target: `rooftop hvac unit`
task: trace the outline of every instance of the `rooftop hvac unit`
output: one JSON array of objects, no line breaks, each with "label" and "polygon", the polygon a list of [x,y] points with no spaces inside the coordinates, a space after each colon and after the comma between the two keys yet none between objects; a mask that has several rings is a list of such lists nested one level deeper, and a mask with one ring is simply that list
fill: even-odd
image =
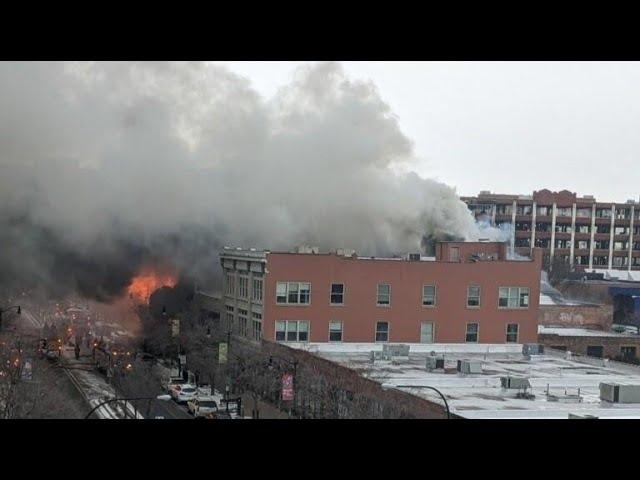
[{"label": "rooftop hvac unit", "polygon": [[525,356],[538,355],[542,355],[544,352],[544,345],[540,344],[523,344],[522,351],[523,355]]},{"label": "rooftop hvac unit", "polygon": [[410,346],[405,344],[383,344],[383,353],[385,356],[390,358],[395,357],[408,357],[410,350]]},{"label": "rooftop hvac unit", "polygon": [[525,390],[531,387],[529,379],[525,377],[517,377],[508,376],[504,377],[500,377],[501,387],[505,389],[512,389]]},{"label": "rooftop hvac unit", "polygon": [[600,383],[600,399],[612,403],[640,403],[640,385],[631,385],[619,384],[608,382]]},{"label": "rooftop hvac unit", "polygon": [[430,356],[426,358],[426,367],[427,371],[431,371],[435,370],[440,369],[444,370],[444,357],[443,357]]},{"label": "rooftop hvac unit", "polygon": [[482,374],[482,362],[477,360],[458,360],[457,365],[457,371],[463,374]]},{"label": "rooftop hvac unit", "polygon": [[409,253],[408,256],[408,260],[411,261],[420,261],[421,256],[420,253]]}]

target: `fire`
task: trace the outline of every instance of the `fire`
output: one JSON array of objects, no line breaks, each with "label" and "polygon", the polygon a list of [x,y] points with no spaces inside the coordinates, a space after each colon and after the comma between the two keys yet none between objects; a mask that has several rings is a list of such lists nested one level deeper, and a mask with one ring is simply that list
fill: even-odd
[{"label": "fire", "polygon": [[133,278],[128,288],[128,291],[130,298],[143,303],[148,303],[151,295],[154,291],[164,286],[174,287],[178,281],[174,275],[167,273],[162,273],[151,271],[144,271]]}]

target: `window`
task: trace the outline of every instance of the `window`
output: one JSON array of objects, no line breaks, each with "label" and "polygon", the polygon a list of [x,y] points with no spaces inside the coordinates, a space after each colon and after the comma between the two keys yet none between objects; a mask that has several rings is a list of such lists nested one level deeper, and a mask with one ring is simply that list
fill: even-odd
[{"label": "window", "polygon": [[529,304],[529,287],[499,287],[499,307],[504,308],[528,308]]},{"label": "window", "polygon": [[379,284],[377,287],[377,304],[380,305],[386,305],[386,306],[390,305],[390,285],[386,284]]},{"label": "window", "polygon": [[389,322],[376,322],[375,342],[387,342],[389,337]]},{"label": "window", "polygon": [[466,326],[466,330],[465,341],[469,343],[477,343],[478,341],[478,335],[479,327],[477,323],[468,323]]},{"label": "window", "polygon": [[587,348],[586,355],[589,356],[598,358],[602,358],[603,356],[603,346],[587,346]]},{"label": "window", "polygon": [[592,211],[591,208],[578,208],[576,211],[576,215],[577,217],[586,218],[591,217],[591,215]]},{"label": "window", "polygon": [[252,338],[259,341],[262,337],[262,316],[260,313],[252,312]]},{"label": "window", "polygon": [[277,282],[276,289],[276,302],[279,304],[310,304],[310,291],[311,285],[310,283],[290,282]]},{"label": "window", "polygon": [[449,261],[454,262],[458,262],[460,259],[460,251],[459,247],[451,247],[449,254]]},{"label": "window", "polygon": [[436,289],[435,285],[423,285],[422,296],[422,306],[436,306]]},{"label": "window", "polygon": [[636,352],[636,347],[634,346],[622,346],[620,349],[621,357],[622,355],[623,359],[628,361],[631,360],[635,360],[637,355]]},{"label": "window", "polygon": [[263,293],[262,294],[263,283],[262,279],[257,278],[259,279],[254,278],[252,281],[252,300],[259,302],[261,302],[262,301]]},{"label": "window", "polygon": [[519,325],[517,324],[509,324],[507,325],[506,334],[506,342],[509,343],[517,343],[518,341],[518,331]]},{"label": "window", "polygon": [[238,309],[238,331],[239,335],[244,336],[248,336],[248,311],[243,309]]},{"label": "window", "polygon": [[239,276],[238,279],[238,297],[241,298],[248,298],[248,277],[244,276]]},{"label": "window", "polygon": [[421,322],[420,339],[420,343],[434,343],[434,326],[432,322]]},{"label": "window", "polygon": [[234,307],[232,306],[227,305],[226,308],[226,319],[227,327],[230,331],[232,329],[234,322]]},{"label": "window", "polygon": [[333,284],[332,282],[331,286],[330,299],[330,303],[333,305],[340,305],[344,304],[344,284]]},{"label": "window", "polygon": [[309,328],[308,321],[294,321],[276,321],[276,341],[299,342],[304,342],[308,341],[309,335],[308,336]]},{"label": "window", "polygon": [[233,295],[234,293],[234,289],[235,285],[234,282],[235,278],[233,274],[227,273],[226,276],[226,294],[229,295]]},{"label": "window", "polygon": [[342,340],[342,322],[330,322],[329,325],[329,341],[332,342],[341,342]]},{"label": "window", "polygon": [[480,307],[480,286],[469,286],[467,294],[467,307]]}]

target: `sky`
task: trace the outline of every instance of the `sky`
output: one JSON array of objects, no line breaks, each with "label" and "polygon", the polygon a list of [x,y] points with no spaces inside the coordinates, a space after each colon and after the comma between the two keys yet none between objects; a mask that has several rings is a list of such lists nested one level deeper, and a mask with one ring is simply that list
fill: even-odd
[{"label": "sky", "polygon": [[[400,129],[413,142],[415,159],[409,167],[423,177],[435,179],[454,187],[460,195],[475,195],[481,190],[503,193],[527,194],[545,188],[556,190],[568,189],[581,195],[593,195],[601,201],[623,201],[640,198],[637,167],[640,156],[640,137],[637,133],[640,122],[640,62],[340,62],[349,78],[372,82],[398,119]],[[253,88],[267,99],[291,80],[297,67],[313,62],[217,62],[249,80]]]}]

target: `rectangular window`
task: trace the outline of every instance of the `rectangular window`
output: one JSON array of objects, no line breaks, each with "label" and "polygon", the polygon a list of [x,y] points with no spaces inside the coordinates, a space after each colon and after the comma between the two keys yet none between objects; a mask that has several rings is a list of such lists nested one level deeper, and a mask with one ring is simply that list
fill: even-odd
[{"label": "rectangular window", "polygon": [[477,323],[470,323],[466,325],[466,329],[465,342],[472,343],[477,343],[478,341],[478,335],[479,327]]},{"label": "rectangular window", "polygon": [[276,341],[285,341],[286,339],[286,322],[282,321],[277,321],[275,322],[276,328]]},{"label": "rectangular window", "polygon": [[519,328],[518,324],[509,324],[507,325],[506,334],[506,342],[509,343],[517,343],[518,341],[518,328]]},{"label": "rectangular window", "polygon": [[385,306],[390,305],[390,285],[386,284],[378,284],[377,289],[377,305],[383,305]]},{"label": "rectangular window", "polygon": [[479,286],[469,286],[467,294],[467,307],[480,307],[480,299],[481,291]]},{"label": "rectangular window", "polygon": [[234,295],[234,291],[235,283],[234,284],[235,279],[234,275],[227,273],[226,276],[226,294],[229,295]]},{"label": "rectangular window", "polygon": [[255,301],[260,302],[262,301],[263,293],[262,294],[263,283],[262,279],[258,279],[254,278],[252,281],[252,300]]},{"label": "rectangular window", "polygon": [[307,342],[309,338],[309,326],[308,321],[299,321],[294,320],[290,321],[276,321],[276,341],[299,342]]},{"label": "rectangular window", "polygon": [[330,322],[329,325],[329,341],[332,342],[341,342],[342,340],[342,322]]},{"label": "rectangular window", "polygon": [[292,282],[277,282],[276,287],[276,303],[281,304],[310,304],[310,293],[311,283]]},{"label": "rectangular window", "polygon": [[234,325],[234,312],[235,310],[233,306],[226,305],[226,321],[227,325],[226,325],[228,330],[232,330]]},{"label": "rectangular window", "polygon": [[252,312],[252,338],[259,341],[262,337],[262,314],[256,312]]},{"label": "rectangular window", "polygon": [[387,342],[389,337],[389,322],[376,322],[375,342]]},{"label": "rectangular window", "polygon": [[422,306],[436,306],[436,289],[435,285],[424,285],[422,293]]},{"label": "rectangular window", "polygon": [[529,287],[499,287],[499,307],[504,308],[528,308],[529,302]]},{"label": "rectangular window", "polygon": [[344,304],[344,284],[333,284],[332,282],[331,286],[330,299],[330,303],[333,305],[340,305]]},{"label": "rectangular window", "polygon": [[241,298],[248,298],[248,277],[244,276],[239,276],[238,279],[238,297]]},{"label": "rectangular window", "polygon": [[591,357],[602,358],[603,356],[603,350],[604,350],[603,346],[587,346],[587,348],[586,355]]},{"label": "rectangular window", "polygon": [[637,355],[635,346],[624,346],[620,348],[620,352],[623,359],[627,361],[634,360],[635,360]]},{"label": "rectangular window", "polygon": [[454,262],[458,262],[460,259],[460,251],[459,247],[451,247],[450,251],[449,260],[449,261]]},{"label": "rectangular window", "polygon": [[434,326],[432,322],[421,322],[420,341],[422,343],[434,343]]}]

